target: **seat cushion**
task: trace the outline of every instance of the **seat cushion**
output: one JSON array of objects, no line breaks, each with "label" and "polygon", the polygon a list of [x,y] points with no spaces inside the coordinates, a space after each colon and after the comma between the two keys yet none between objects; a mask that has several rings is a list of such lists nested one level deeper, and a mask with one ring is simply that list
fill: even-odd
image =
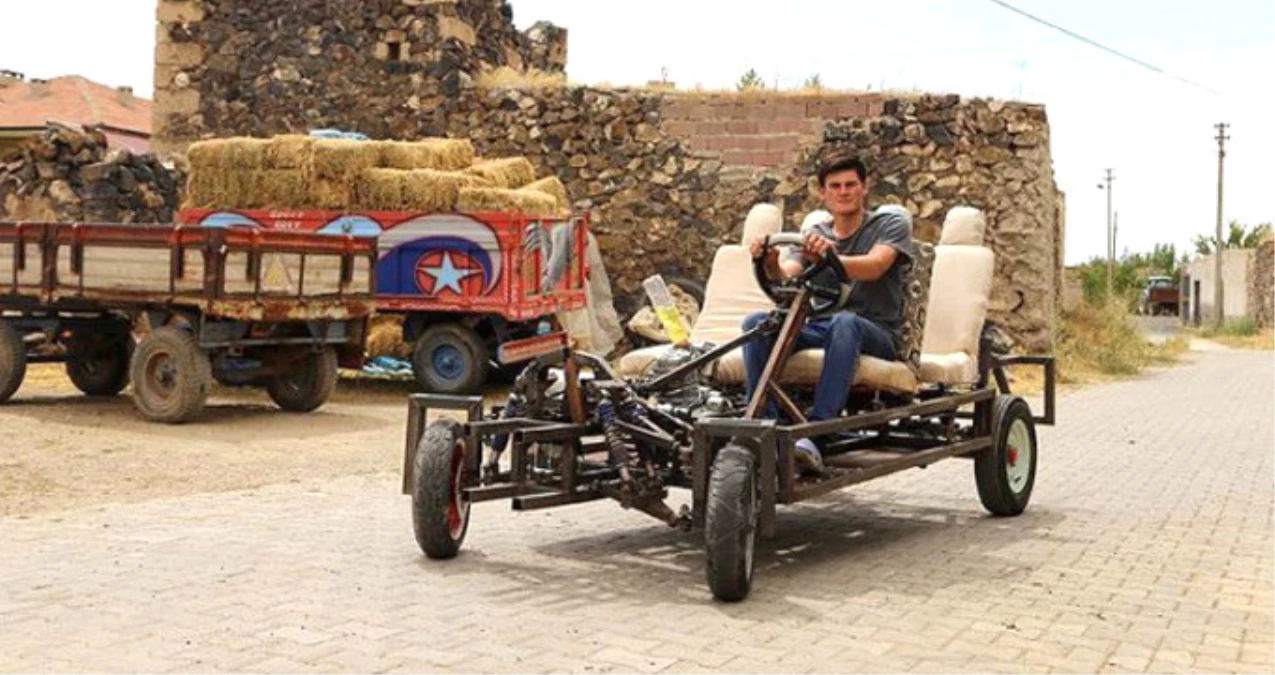
[{"label": "seat cushion", "polygon": [[[949,384],[968,384],[977,381],[977,358],[980,334],[986,315],[993,274],[994,256],[989,249],[979,246],[957,245],[939,245],[936,250],[922,349],[923,379],[930,382]],[[963,354],[965,359],[957,359],[956,354]],[[925,367],[927,356],[931,365]],[[959,372],[961,377],[952,377]],[[946,364],[941,367],[933,364]]]},{"label": "seat cushion", "polygon": [[[898,393],[914,393],[918,386],[917,378],[906,363],[890,361],[862,355],[852,386],[882,389]],[[791,356],[781,379],[781,383],[808,386],[817,384],[822,368],[824,353],[822,349],[809,349],[797,352]],[[742,348],[733,350],[721,359],[714,374],[714,380],[721,384],[744,385],[746,377]]]},{"label": "seat cushion", "polygon": [[634,378],[643,376],[652,364],[672,348],[672,344],[659,344],[634,350],[627,353],[621,358],[618,366],[620,376]]},{"label": "seat cushion", "polygon": [[957,352],[948,354],[925,354],[921,355],[920,376],[922,380],[928,382],[954,384],[975,382],[978,378],[977,360],[970,355],[963,352]]}]

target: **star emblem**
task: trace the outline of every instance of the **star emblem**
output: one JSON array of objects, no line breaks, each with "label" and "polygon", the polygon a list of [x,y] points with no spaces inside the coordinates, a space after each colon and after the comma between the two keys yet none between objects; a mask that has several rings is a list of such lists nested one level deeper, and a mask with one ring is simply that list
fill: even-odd
[{"label": "star emblem", "polygon": [[421,269],[434,280],[431,295],[438,295],[443,289],[449,289],[458,294],[465,294],[460,283],[466,278],[479,271],[470,269],[459,269],[453,264],[450,253],[443,252],[441,266],[433,267],[426,266]]}]

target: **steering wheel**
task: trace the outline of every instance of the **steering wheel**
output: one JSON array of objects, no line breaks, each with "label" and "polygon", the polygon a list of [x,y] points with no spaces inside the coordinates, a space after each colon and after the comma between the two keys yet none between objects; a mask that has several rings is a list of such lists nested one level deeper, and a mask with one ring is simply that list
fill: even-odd
[{"label": "steering wheel", "polygon": [[[802,247],[804,238],[800,233],[786,232],[767,236],[762,255],[753,260],[753,271],[759,286],[777,305],[783,306],[790,302],[796,291],[804,287],[810,291],[808,306],[811,318],[823,318],[842,310],[848,302],[853,285],[834,249],[827,250],[823,257],[805,269],[800,275],[784,279],[772,279],[766,274],[765,261],[769,254],[769,248],[775,246],[789,246]],[[829,269],[833,274],[824,274]]]}]

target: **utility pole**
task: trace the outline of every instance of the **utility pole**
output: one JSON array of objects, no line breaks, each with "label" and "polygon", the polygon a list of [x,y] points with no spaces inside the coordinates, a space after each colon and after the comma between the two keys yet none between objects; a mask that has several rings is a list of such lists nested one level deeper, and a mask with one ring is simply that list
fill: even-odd
[{"label": "utility pole", "polygon": [[1113,227],[1112,196],[1112,182],[1115,178],[1113,174],[1113,169],[1107,168],[1104,183],[1097,184],[1099,189],[1105,189],[1107,197],[1107,296],[1109,300],[1113,297],[1114,285],[1114,273],[1115,239]]},{"label": "utility pole", "polygon": [[1216,139],[1218,143],[1218,174],[1217,197],[1215,263],[1215,284],[1214,303],[1216,308],[1215,313],[1215,329],[1220,329],[1224,320],[1223,261],[1224,244],[1223,233],[1223,169],[1225,153],[1225,142],[1230,137],[1225,133],[1230,124],[1223,122],[1215,125],[1218,131]]}]

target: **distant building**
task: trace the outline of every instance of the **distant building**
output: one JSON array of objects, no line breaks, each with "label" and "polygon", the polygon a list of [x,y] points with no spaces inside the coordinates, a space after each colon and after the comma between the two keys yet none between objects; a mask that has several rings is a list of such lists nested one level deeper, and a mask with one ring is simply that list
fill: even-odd
[{"label": "distant building", "polygon": [[[1182,314],[1185,323],[1196,325],[1210,325],[1216,316],[1214,297],[1216,285],[1216,253],[1198,257],[1184,268],[1182,278],[1184,310]],[[1254,265],[1255,249],[1224,249],[1222,261],[1223,298],[1223,320],[1230,321],[1254,316],[1257,302],[1250,298],[1250,268]]]},{"label": "distant building", "polygon": [[0,157],[15,148],[25,139],[43,130],[51,121],[75,128],[97,126],[106,134],[112,148],[127,148],[137,153],[149,152],[152,126],[152,101],[136,96],[129,87],[112,88],[77,76],[65,76],[46,80],[28,79],[20,73],[0,69]]}]

